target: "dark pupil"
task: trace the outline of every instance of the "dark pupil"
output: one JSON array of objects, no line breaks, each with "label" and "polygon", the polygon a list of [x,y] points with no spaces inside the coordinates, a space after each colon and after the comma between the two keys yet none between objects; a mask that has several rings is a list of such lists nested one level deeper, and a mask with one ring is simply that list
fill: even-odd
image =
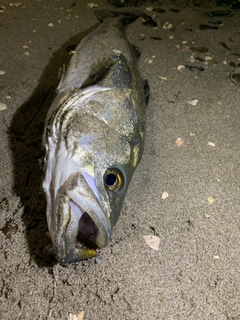
[{"label": "dark pupil", "polygon": [[116,183],[117,179],[116,175],[114,174],[108,174],[105,178],[105,182],[108,186],[112,186]]}]

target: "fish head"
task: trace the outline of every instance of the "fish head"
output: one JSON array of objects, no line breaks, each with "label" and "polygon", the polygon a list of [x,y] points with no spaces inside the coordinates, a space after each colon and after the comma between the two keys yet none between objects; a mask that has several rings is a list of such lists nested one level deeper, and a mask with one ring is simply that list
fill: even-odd
[{"label": "fish head", "polygon": [[[94,166],[92,171],[89,166],[78,170],[69,170],[70,175],[65,177],[62,169],[58,170],[57,176],[50,175],[46,175],[44,183],[44,187],[47,198],[47,217],[50,234],[58,261],[63,264],[88,258],[96,255],[95,249],[105,247],[108,243],[114,226],[118,219],[129,182],[126,169],[122,164],[117,163],[113,165],[104,167],[98,165]],[[65,167],[70,168],[69,161],[66,161]],[[47,179],[51,176],[51,180]]]},{"label": "fish head", "polygon": [[128,187],[136,165],[133,159],[135,154],[129,143],[108,125],[104,125],[104,136],[98,132],[94,133],[94,121],[99,121],[92,117],[89,121],[89,114],[81,117],[82,126],[91,124],[91,134],[86,134],[87,128],[82,127],[81,132],[76,130],[74,122],[78,120],[78,115],[74,113],[72,121],[68,119],[67,131],[61,128],[61,136],[58,127],[48,134],[47,141],[47,151],[45,161],[45,177],[43,185],[47,200],[47,218],[49,231],[58,261],[63,264],[88,258],[96,255],[95,248],[102,248],[107,245],[111,235],[113,227],[117,222]]}]

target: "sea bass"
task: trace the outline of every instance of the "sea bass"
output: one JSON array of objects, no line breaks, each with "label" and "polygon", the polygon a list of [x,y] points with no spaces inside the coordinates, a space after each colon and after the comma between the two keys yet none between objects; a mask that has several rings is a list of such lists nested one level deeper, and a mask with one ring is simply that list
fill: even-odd
[{"label": "sea bass", "polygon": [[146,121],[146,95],[144,89],[144,83],[136,66],[136,56],[132,47],[127,41],[124,29],[125,25],[135,20],[138,16],[133,14],[98,11],[95,15],[103,21],[99,28],[83,38],[72,57],[67,70],[60,82],[55,99],[48,112],[44,137],[44,145],[46,152],[44,163],[45,175],[43,185],[47,201],[47,221],[50,234],[57,260],[63,264],[88,258],[96,255],[96,249],[105,247],[108,243],[113,227],[117,222],[130,181],[143,153]]}]

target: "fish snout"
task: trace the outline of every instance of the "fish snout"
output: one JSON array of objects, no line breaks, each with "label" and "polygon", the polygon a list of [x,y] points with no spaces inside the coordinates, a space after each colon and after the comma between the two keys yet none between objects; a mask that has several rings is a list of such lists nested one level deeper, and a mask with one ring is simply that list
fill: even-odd
[{"label": "fish snout", "polygon": [[[110,220],[101,207],[96,192],[97,188],[93,185],[92,180],[90,184],[88,179],[86,179],[83,174],[78,173],[71,176],[64,184],[61,191],[68,200],[68,222],[64,230],[63,239],[65,239],[64,244],[65,249],[64,252],[65,258],[61,259],[66,263],[70,261],[77,261],[89,258],[97,255],[96,249],[105,247],[108,243],[111,234],[112,228]],[[62,252],[64,250],[57,250]]]}]

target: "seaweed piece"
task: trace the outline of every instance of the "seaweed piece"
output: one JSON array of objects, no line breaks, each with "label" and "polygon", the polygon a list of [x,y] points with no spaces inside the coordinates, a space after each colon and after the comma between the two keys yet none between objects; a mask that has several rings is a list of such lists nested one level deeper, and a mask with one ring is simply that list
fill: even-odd
[{"label": "seaweed piece", "polygon": [[229,66],[236,68],[236,64],[233,62],[229,62]]},{"label": "seaweed piece", "polygon": [[213,17],[224,16],[228,16],[231,12],[231,10],[212,10],[214,11],[210,11],[210,13]]},{"label": "seaweed piece", "polygon": [[212,20],[208,21],[208,23],[216,25],[218,25],[222,24],[222,21],[221,20],[213,21],[215,20]]},{"label": "seaweed piece", "polygon": [[195,57],[195,61],[196,60],[199,62],[204,62],[204,59],[203,59],[199,57]]},{"label": "seaweed piece", "polygon": [[218,27],[217,26],[213,26],[204,24],[200,24],[202,25],[199,25],[199,29],[201,30],[212,29],[218,29]]},{"label": "seaweed piece", "polygon": [[208,48],[203,46],[201,47],[190,47],[190,50],[197,52],[202,53],[208,52]]},{"label": "seaweed piece", "polygon": [[159,13],[165,13],[166,11],[164,9],[160,8],[154,8],[152,11]]},{"label": "seaweed piece", "polygon": [[230,55],[236,56],[240,57],[240,53],[230,53]]},{"label": "seaweed piece", "polygon": [[175,13],[179,13],[181,11],[178,9],[172,8],[169,10]]},{"label": "seaweed piece", "polygon": [[206,70],[202,67],[195,66],[185,65],[185,68],[187,68],[192,71],[195,69],[196,69],[202,72],[202,71]]},{"label": "seaweed piece", "polygon": [[160,37],[154,36],[150,36],[150,39],[157,40],[162,40],[162,38]]},{"label": "seaweed piece", "polygon": [[226,49],[229,50],[231,49],[227,46],[228,45],[223,42],[220,42],[221,46]]},{"label": "seaweed piece", "polygon": [[118,8],[120,7],[133,6],[139,6],[143,4],[146,0],[108,0],[109,3],[114,6]]},{"label": "seaweed piece", "polygon": [[143,25],[151,27],[157,27],[158,25],[158,23],[153,19],[152,18],[152,17],[144,13],[142,13],[141,16],[143,20]]}]

